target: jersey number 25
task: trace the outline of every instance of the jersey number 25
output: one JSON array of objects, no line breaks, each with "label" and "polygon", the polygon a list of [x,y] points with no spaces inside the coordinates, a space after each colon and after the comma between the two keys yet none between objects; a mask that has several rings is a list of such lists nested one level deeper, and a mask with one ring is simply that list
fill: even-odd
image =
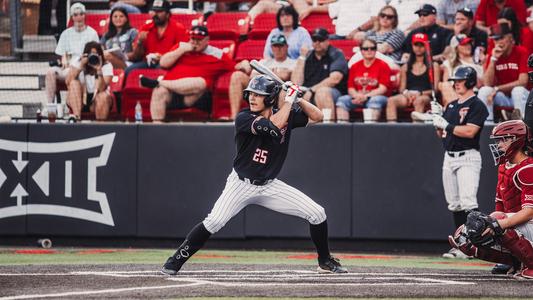
[{"label": "jersey number 25", "polygon": [[262,164],[265,164],[267,160],[267,156],[268,152],[267,150],[264,150],[257,148],[253,157],[253,161],[258,162]]}]

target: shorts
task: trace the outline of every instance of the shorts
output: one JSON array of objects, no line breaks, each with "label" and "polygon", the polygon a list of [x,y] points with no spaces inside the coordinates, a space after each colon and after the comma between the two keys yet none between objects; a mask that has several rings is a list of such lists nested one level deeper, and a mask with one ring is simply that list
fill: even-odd
[{"label": "shorts", "polygon": [[[192,107],[208,112],[211,112],[212,102],[211,92],[207,91],[202,95],[199,98],[194,104]],[[172,93],[171,100],[167,107],[167,109],[184,109],[189,108],[184,103],[184,96],[180,94],[176,93]]]}]

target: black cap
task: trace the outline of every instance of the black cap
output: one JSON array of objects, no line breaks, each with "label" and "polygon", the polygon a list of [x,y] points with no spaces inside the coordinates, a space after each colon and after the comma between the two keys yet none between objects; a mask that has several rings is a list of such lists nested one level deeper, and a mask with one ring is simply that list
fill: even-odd
[{"label": "black cap", "polygon": [[418,14],[422,12],[433,14],[436,14],[437,12],[436,8],[433,5],[429,4],[423,4],[416,12],[415,10],[415,14]]},{"label": "black cap", "polygon": [[457,9],[457,13],[461,13],[462,14],[470,19],[474,19],[474,12],[470,9],[467,7],[465,7],[458,10]]},{"label": "black cap", "polygon": [[193,26],[189,32],[189,33],[192,38],[197,38],[201,39],[206,37],[209,35],[207,27],[199,25],[195,25],[197,26]]},{"label": "black cap", "polygon": [[150,9],[150,10],[155,11],[165,11],[170,12],[171,5],[170,4],[167,0],[154,0]]},{"label": "black cap", "polygon": [[507,34],[511,34],[513,33],[511,29],[507,23],[504,23],[500,24],[495,24],[491,26],[490,25],[490,29],[491,35],[490,33],[490,38],[495,39],[500,39],[506,35]]},{"label": "black cap", "polygon": [[325,40],[329,38],[329,34],[327,30],[321,27],[316,27],[312,32],[311,37],[314,38],[318,39]]},{"label": "black cap", "polygon": [[271,43],[271,45],[287,45],[287,41],[284,35],[282,34],[276,34],[278,35],[273,35],[270,41]]}]

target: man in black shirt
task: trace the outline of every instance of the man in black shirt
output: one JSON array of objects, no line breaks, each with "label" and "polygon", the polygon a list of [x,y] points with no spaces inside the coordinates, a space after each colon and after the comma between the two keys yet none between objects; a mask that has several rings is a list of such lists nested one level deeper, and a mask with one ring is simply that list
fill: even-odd
[{"label": "man in black shirt", "polygon": [[488,40],[488,36],[486,32],[477,28],[475,25],[474,14],[469,8],[464,8],[457,11],[455,20],[454,31],[455,35],[461,34],[465,34],[473,40],[473,45],[472,49],[475,63],[481,64],[486,53]]},{"label": "man in black shirt", "polygon": [[189,258],[200,249],[210,236],[220,230],[231,218],[248,205],[253,204],[260,205],[275,211],[304,218],[310,223],[311,237],[318,251],[318,273],[347,273],[346,269],[342,267],[337,259],[331,256],[329,250],[326,215],[323,208],[296,188],[290,186],[276,178],[280,171],[286,157],[292,128],[305,127],[309,122],[320,122],[324,114],[316,107],[307,101],[297,97],[298,87],[290,82],[285,83],[287,90],[284,102],[280,106],[279,110],[273,108],[282,87],[268,76],[260,75],[253,77],[244,92],[244,99],[249,102],[251,108],[240,111],[235,120],[237,154],[234,160],[233,169],[227,180],[225,188],[215,204],[210,214],[200,223],[193,228],[173,256],[169,257],[162,269],[162,274],[175,275]]},{"label": "man in black shirt", "polygon": [[[441,117],[442,107],[436,102],[432,103],[433,123],[437,130],[438,135],[442,137],[443,145],[445,150],[442,174],[445,197],[448,204],[448,209],[452,212],[456,228],[465,223],[468,212],[478,208],[477,196],[482,160],[479,152],[480,146],[479,142],[481,132],[488,115],[488,110],[482,101],[478,99],[473,90],[477,82],[477,75],[473,67],[458,67],[455,73],[449,80],[453,81],[454,90],[460,98],[449,103]],[[465,254],[453,248],[442,256],[448,258],[466,258]]]},{"label": "man in black shirt", "polygon": [[409,33],[404,41],[402,48],[403,55],[402,56],[402,61],[408,61],[408,55],[411,51],[411,46],[412,36],[417,33],[423,33],[427,35],[430,42],[431,52],[434,61],[442,61],[444,58],[442,54],[451,38],[454,32],[441,26],[436,23],[436,16],[437,10],[432,4],[424,4],[414,13],[419,15],[419,20],[420,26]]}]

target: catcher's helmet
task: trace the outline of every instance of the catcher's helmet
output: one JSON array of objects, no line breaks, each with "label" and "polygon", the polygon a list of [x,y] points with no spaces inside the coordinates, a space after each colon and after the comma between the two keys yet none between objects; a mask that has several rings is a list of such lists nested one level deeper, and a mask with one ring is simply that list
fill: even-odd
[{"label": "catcher's helmet", "polygon": [[257,94],[266,96],[264,100],[265,106],[269,107],[273,106],[276,100],[281,89],[281,86],[275,81],[269,77],[265,75],[257,75],[251,79],[247,87],[243,92],[243,98],[249,103],[249,93],[252,92]]},{"label": "catcher's helmet", "polygon": [[477,73],[474,68],[467,66],[461,66],[455,71],[454,75],[447,80],[451,81],[460,80],[465,80],[465,86],[468,90],[476,86],[477,80]]},{"label": "catcher's helmet", "polygon": [[[516,152],[516,151],[520,151],[531,143],[531,134],[525,123],[521,120],[510,120],[501,123],[494,127],[490,137],[496,143],[488,144],[494,159],[495,165],[498,165],[509,161]],[[500,149],[499,144],[500,142],[509,144],[505,151]]]}]

